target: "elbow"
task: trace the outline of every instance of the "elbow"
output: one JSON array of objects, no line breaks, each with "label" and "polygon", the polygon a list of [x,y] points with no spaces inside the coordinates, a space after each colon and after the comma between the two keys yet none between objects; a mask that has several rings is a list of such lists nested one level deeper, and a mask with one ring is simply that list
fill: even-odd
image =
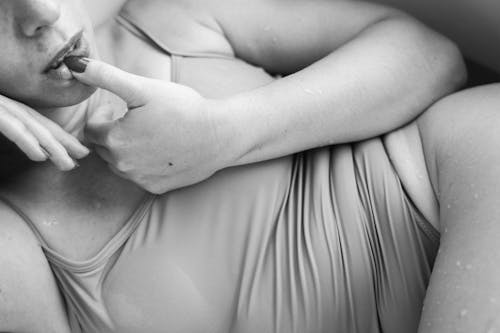
[{"label": "elbow", "polygon": [[427,60],[429,64],[429,71],[433,72],[436,76],[436,84],[438,84],[442,87],[445,94],[448,94],[462,88],[465,84],[467,80],[467,69],[461,52],[457,44],[449,39],[433,31],[432,32],[432,37],[429,38],[429,59]]},{"label": "elbow", "polygon": [[403,43],[402,48],[408,50],[407,65],[416,71],[410,74],[417,78],[414,82],[428,88],[428,91],[433,91],[436,99],[443,97],[461,88],[467,82],[467,72],[463,57],[457,44],[439,33],[429,28],[415,19],[404,14],[398,13],[387,19],[390,23],[392,21],[394,31],[398,31],[399,35],[398,39]]}]

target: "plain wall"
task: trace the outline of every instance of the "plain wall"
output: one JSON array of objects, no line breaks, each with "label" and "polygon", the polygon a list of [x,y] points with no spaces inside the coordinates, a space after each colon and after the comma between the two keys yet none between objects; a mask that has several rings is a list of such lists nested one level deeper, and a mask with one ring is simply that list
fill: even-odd
[{"label": "plain wall", "polygon": [[466,56],[479,63],[495,70],[500,74],[500,0],[374,0],[373,1],[385,4],[402,9],[411,14],[435,29],[446,35],[459,44],[463,52]]}]

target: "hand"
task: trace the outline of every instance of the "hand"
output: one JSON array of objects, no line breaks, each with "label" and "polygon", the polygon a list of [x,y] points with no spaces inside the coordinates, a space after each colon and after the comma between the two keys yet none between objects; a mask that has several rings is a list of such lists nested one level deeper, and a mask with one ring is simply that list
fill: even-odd
[{"label": "hand", "polygon": [[206,99],[192,89],[178,84],[149,79],[131,74],[99,61],[90,60],[83,73],[73,73],[76,78],[86,84],[106,89],[121,97],[127,104],[128,112],[122,117],[115,120],[111,106],[103,106],[90,116],[85,133],[86,139],[95,145],[95,151],[106,161],[115,173],[134,182],[148,191],[159,194],[177,188],[200,182],[228,164],[229,156],[229,144],[223,124],[221,110],[215,106],[217,102]]},{"label": "hand", "polygon": [[25,105],[0,95],[0,132],[19,147],[31,160],[40,162],[50,159],[60,170],[72,170],[77,164],[73,159],[79,159],[88,155],[89,150],[84,146],[73,136],[65,131],[58,125],[40,114],[36,111]]}]

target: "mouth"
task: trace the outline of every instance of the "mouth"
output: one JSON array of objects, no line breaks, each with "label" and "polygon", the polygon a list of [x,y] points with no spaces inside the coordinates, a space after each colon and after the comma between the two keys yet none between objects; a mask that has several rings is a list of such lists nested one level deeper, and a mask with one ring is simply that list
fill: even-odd
[{"label": "mouth", "polygon": [[48,75],[56,79],[64,79],[69,80],[73,78],[71,72],[64,63],[64,59],[70,56],[88,57],[89,53],[88,45],[86,41],[83,37],[83,29],[73,36],[70,40],[66,42],[52,58],[46,67],[44,68],[43,73]]}]

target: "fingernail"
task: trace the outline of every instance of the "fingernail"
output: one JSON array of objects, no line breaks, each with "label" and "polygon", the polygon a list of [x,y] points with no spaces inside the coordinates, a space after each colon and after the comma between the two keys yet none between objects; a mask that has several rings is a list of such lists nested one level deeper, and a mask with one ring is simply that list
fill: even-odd
[{"label": "fingernail", "polygon": [[89,62],[89,59],[88,59],[84,57],[71,56],[64,59],[64,63],[67,65],[70,70],[77,73],[81,73],[85,72],[86,69]]},{"label": "fingernail", "polygon": [[74,167],[74,168],[78,168],[80,165],[77,161],[73,159]]}]

